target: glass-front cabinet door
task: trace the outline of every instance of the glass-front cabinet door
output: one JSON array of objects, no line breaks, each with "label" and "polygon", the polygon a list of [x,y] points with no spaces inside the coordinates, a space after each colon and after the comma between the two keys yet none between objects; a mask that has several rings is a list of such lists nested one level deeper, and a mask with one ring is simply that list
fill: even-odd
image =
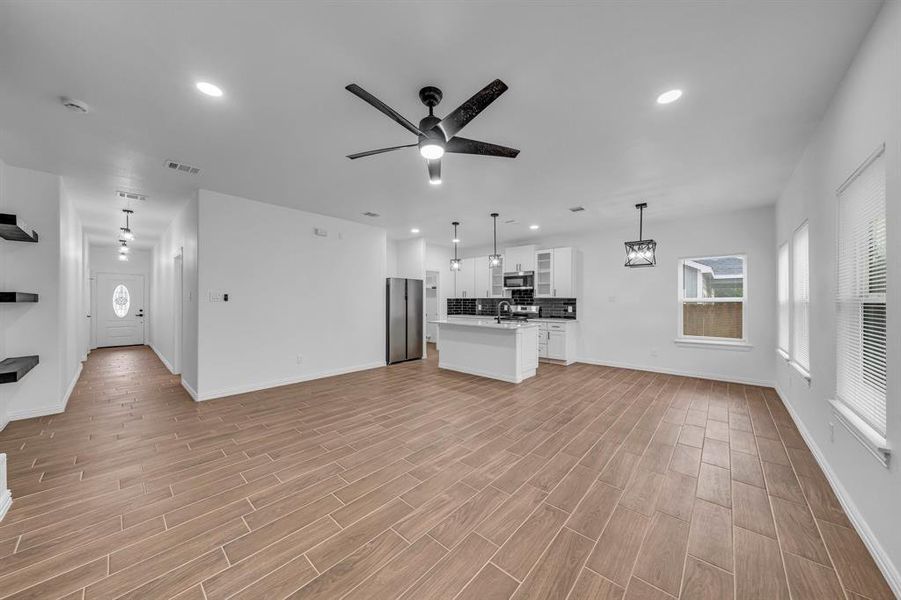
[{"label": "glass-front cabinet door", "polygon": [[504,258],[502,257],[499,266],[489,266],[490,292],[491,297],[497,298],[504,297]]},{"label": "glass-front cabinet door", "polygon": [[536,252],[535,259],[536,264],[534,290],[536,297],[551,297],[553,294],[553,265],[554,251],[550,249]]}]

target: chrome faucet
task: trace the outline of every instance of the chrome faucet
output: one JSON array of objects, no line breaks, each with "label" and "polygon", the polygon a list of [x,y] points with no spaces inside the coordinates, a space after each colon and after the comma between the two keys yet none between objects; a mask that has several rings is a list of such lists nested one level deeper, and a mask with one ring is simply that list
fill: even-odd
[{"label": "chrome faucet", "polygon": [[511,304],[508,300],[503,300],[498,303],[497,308],[497,314],[496,319],[498,324],[502,323],[501,322],[501,316],[500,314],[502,305],[506,304],[508,308],[512,305]]}]

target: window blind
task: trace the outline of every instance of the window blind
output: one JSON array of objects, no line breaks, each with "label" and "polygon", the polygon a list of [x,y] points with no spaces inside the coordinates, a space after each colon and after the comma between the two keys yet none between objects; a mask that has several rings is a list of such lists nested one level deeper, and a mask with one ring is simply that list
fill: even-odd
[{"label": "window blind", "polygon": [[793,234],[791,259],[791,326],[792,330],[791,343],[791,358],[795,363],[806,371],[810,371],[809,331],[809,308],[810,304],[809,281],[809,225],[805,223]]},{"label": "window blind", "polygon": [[837,354],[836,397],[882,436],[886,433],[886,214],[884,153],[880,152],[866,164],[838,191],[838,211],[836,311],[836,350]]},{"label": "window blind", "polygon": [[789,249],[787,241],[778,248],[778,348],[787,354],[789,351],[789,329],[790,315],[789,292],[790,281],[789,278]]}]

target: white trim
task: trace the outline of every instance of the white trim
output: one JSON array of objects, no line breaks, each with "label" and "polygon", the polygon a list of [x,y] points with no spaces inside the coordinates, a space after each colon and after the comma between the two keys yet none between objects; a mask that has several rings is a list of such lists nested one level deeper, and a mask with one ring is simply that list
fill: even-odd
[{"label": "white trim", "polygon": [[675,344],[687,347],[694,347],[716,349],[725,349],[741,351],[747,351],[752,350],[754,346],[744,341],[728,341],[715,338],[710,338],[700,337],[696,339],[685,337],[673,340]]},{"label": "white trim", "polygon": [[787,361],[794,371],[804,379],[809,388],[812,380],[811,375],[806,369],[793,359],[789,358]]},{"label": "white trim", "polygon": [[193,390],[182,380],[182,384],[196,401],[203,401],[282,386],[318,379],[386,366],[383,361],[364,364],[331,370],[310,373],[295,377],[230,387],[198,394]]},{"label": "white trim", "polygon": [[787,362],[790,361],[790,356],[787,351],[781,348],[777,347],[776,350],[778,356],[782,359]]},{"label": "white trim", "polygon": [[184,377],[180,377],[180,382],[181,386],[186,390],[189,395],[194,401],[198,401],[199,399],[197,392],[185,381]]},{"label": "white trim", "polygon": [[2,432],[8,424],[9,424],[10,420],[7,415],[3,414],[5,415],[1,418],[4,420],[0,420],[0,432]]},{"label": "white trim", "polygon": [[721,374],[700,372],[693,370],[673,369],[658,367],[652,367],[645,365],[639,365],[614,361],[609,361],[599,360],[582,357],[583,358],[577,358],[575,362],[594,365],[636,370],[695,378],[712,380],[765,387],[774,387],[774,382],[770,380],[761,380],[749,378],[737,377]]},{"label": "white trim", "polygon": [[8,421],[14,421],[51,415],[63,413],[67,406],[68,401],[81,374],[83,366],[80,362],[74,376],[70,382],[66,391],[58,403],[49,406],[32,408],[10,412],[8,414]]},{"label": "white trim", "polygon": [[2,521],[12,503],[11,491],[7,487],[7,457],[5,453],[0,453],[0,521]]},{"label": "white trim", "polygon": [[178,375],[177,374],[170,362],[166,359],[164,355],[156,348],[154,344],[150,343],[149,342],[149,346],[155,353],[160,360],[167,368],[173,375]]},{"label": "white trim", "polygon": [[877,458],[883,466],[887,468],[891,454],[891,449],[885,437],[876,431],[841,401],[834,399],[829,400],[835,417],[848,431],[854,437],[872,454]]},{"label": "white trim", "polygon": [[775,390],[821,469],[825,475],[850,522],[861,538],[895,595],[901,599],[901,574],[894,565],[836,474],[831,468],[823,453],[789,402],[785,401],[785,397],[777,384]]}]

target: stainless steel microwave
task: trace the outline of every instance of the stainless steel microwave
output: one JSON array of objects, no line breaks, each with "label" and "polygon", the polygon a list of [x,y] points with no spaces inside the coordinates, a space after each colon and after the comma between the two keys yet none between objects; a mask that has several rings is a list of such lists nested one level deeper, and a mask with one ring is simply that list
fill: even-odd
[{"label": "stainless steel microwave", "polygon": [[533,289],[534,285],[534,271],[522,271],[520,272],[508,272],[504,274],[504,289]]}]

